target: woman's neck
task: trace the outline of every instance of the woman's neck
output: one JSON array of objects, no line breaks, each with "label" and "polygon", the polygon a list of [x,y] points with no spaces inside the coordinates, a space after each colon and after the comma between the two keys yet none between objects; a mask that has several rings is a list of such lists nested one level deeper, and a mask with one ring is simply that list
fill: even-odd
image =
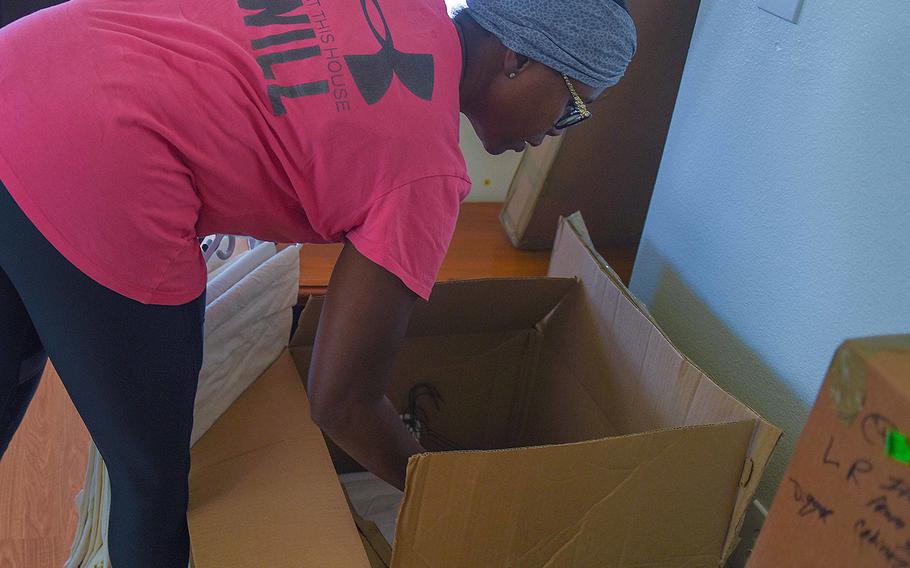
[{"label": "woman's neck", "polygon": [[459,88],[461,112],[468,114],[479,94],[482,90],[486,80],[485,76],[485,69],[496,56],[496,52],[487,43],[487,33],[468,16],[463,15],[453,20],[459,37],[462,51],[462,71]]}]

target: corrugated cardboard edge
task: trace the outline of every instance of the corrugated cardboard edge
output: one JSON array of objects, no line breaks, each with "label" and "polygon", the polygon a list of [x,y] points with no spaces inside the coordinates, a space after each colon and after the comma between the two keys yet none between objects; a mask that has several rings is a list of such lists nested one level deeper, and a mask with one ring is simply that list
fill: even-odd
[{"label": "corrugated cardboard edge", "polygon": [[[739,420],[726,423],[708,424],[660,429],[651,431],[604,437],[567,443],[557,444],[532,445],[523,447],[486,450],[457,450],[445,452],[431,452],[412,455],[408,462],[406,487],[398,512],[399,525],[395,535],[391,568],[403,566],[430,566],[425,558],[418,556],[420,560],[415,563],[415,554],[406,550],[407,535],[413,534],[421,524],[421,517],[429,512],[421,505],[426,502],[425,496],[435,485],[427,481],[434,476],[434,460],[450,458],[453,454],[472,454],[485,457],[514,455],[544,449],[565,448],[571,446],[596,446],[621,440],[638,439],[649,439],[653,437],[675,433],[688,436],[701,434],[719,426],[725,429],[735,429],[742,426],[751,426],[751,420]],[[719,551],[712,551],[709,556],[716,558]],[[438,464],[435,469],[436,475],[440,471]],[[638,472],[637,467],[629,471]],[[645,461],[651,462],[651,457]],[[555,563],[560,566],[565,564]],[[673,444],[667,447],[677,446]],[[435,487],[439,488],[438,482]]]},{"label": "corrugated cardboard edge", "polygon": [[[754,496],[761,478],[756,472],[763,472],[782,434],[781,430],[765,420],[747,404],[739,401],[757,417],[754,431],[744,462],[739,491],[731,518],[730,525],[723,549],[722,560],[726,560],[737,546],[740,539],[739,535],[745,516],[746,511]],[[576,212],[566,217],[561,216],[552,254],[557,255],[561,239],[576,238],[584,245],[593,260],[621,292],[650,322],[682,358],[715,384],[709,375],[682,352],[661,327],[647,308],[625,285],[617,274],[597,251],[592,241],[580,212]],[[549,264],[553,267],[553,256]]]},{"label": "corrugated cardboard edge", "polygon": [[879,352],[888,350],[903,351],[910,350],[910,335],[893,335],[851,339],[846,341],[839,346],[832,360],[829,370],[828,382],[832,403],[840,418],[850,425],[862,410],[865,402],[866,380],[870,363]]},{"label": "corrugated cardboard edge", "polygon": [[[424,487],[425,485],[420,466],[420,458],[431,454],[431,452],[410,455],[406,468],[406,476],[405,485],[401,501],[400,500],[396,517],[400,523],[403,518],[403,514],[405,507],[409,500],[420,499],[416,492],[415,487]],[[399,532],[397,526],[395,536],[391,548],[392,552],[391,557],[390,567],[394,567],[395,553],[396,549],[399,545]]]},{"label": "corrugated cardboard edge", "polygon": [[[286,566],[317,563],[323,566],[369,566],[363,548],[357,548],[356,526],[341,500],[342,486],[323,442],[323,435],[309,415],[309,402],[291,355],[286,348],[266,371],[248,388],[193,447],[193,466],[190,476],[190,500],[188,518],[195,562],[218,568],[229,566],[248,566],[254,559],[265,565]],[[311,547],[300,535],[322,540],[319,547]],[[306,514],[299,513],[307,507],[314,509]],[[225,542],[230,542],[232,550],[225,550]],[[233,551],[242,547],[243,555]],[[293,532],[297,537],[284,539]]]},{"label": "corrugated cardboard edge", "polygon": [[541,326],[539,322],[535,328],[536,334],[529,337],[528,356],[524,359],[520,373],[519,391],[516,396],[516,405],[514,419],[511,424],[511,430],[508,435],[509,445],[515,445],[525,437],[531,408],[532,394],[538,387],[537,381],[538,377],[537,370],[541,354],[542,344]]}]

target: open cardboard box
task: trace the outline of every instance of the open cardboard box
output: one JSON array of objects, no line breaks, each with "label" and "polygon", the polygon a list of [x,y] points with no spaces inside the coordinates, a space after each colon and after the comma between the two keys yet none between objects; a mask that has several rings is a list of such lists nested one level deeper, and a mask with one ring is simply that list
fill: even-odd
[{"label": "open cardboard box", "polygon": [[[473,280],[438,284],[429,302],[416,306],[396,364],[389,396],[401,412],[408,404],[407,395],[414,383],[429,382],[439,390],[444,402],[426,409],[427,424],[445,439],[456,441],[461,450],[421,453],[410,458],[390,564],[393,568],[593,566],[718,567],[737,543],[742,519],[781,432],[723,390],[677,350],[593,248],[580,214],[561,219],[547,278]],[[193,448],[189,518],[195,567],[369,567],[376,554],[358,532],[322,433],[310,420],[304,383],[323,300],[316,296],[307,303],[290,346]]]}]

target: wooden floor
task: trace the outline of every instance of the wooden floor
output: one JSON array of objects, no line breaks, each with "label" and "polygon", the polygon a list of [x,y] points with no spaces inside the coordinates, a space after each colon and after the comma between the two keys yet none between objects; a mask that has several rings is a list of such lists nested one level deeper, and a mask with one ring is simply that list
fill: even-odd
[{"label": "wooden floor", "polygon": [[[83,485],[89,437],[82,422],[72,405],[53,367],[49,365],[23,423],[6,454],[0,462],[0,568],[60,568],[68,555],[77,518],[73,499]],[[536,252],[520,251],[512,247],[499,224],[498,215],[502,204],[468,203],[463,205],[455,235],[439,277],[441,281],[464,278],[545,276],[549,261],[550,251]],[[305,245],[301,250],[301,296],[324,292],[341,245]],[[635,246],[618,246],[599,251],[628,284],[635,255]]]},{"label": "wooden floor", "polygon": [[0,568],[60,568],[68,556],[77,520],[74,498],[84,483],[89,436],[51,364],[49,364],[41,380],[41,384],[21,426],[0,463]]}]

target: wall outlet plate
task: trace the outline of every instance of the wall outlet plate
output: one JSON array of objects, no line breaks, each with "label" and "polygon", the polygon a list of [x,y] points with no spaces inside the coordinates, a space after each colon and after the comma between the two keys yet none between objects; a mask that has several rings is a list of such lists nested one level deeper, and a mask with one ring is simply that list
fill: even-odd
[{"label": "wall outlet plate", "polygon": [[767,511],[763,505],[757,500],[753,500],[747,511],[741,531],[741,541],[730,557],[725,568],[745,568],[750,554],[754,547],[758,537],[761,528],[767,516]]},{"label": "wall outlet plate", "polygon": [[803,0],[758,0],[758,7],[781,18],[796,24],[802,6]]}]

